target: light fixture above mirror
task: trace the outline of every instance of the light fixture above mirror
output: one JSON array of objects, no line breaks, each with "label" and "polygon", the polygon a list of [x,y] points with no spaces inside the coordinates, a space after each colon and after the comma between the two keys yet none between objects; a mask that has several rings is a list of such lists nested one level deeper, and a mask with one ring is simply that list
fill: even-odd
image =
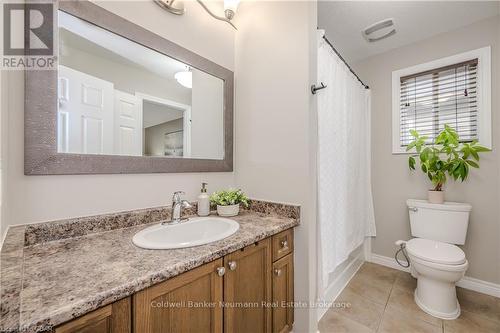
[{"label": "light fixture above mirror", "polygon": [[[223,21],[229,24],[236,30],[237,30],[236,26],[230,21],[234,18],[237,8],[239,4],[240,0],[224,0],[224,16],[220,16],[213,13],[202,0],[196,0],[205,10],[208,13],[214,18],[218,20]],[[184,15],[185,11],[182,1],[170,0],[153,0],[157,5],[171,13],[177,15]]]},{"label": "light fixture above mirror", "polygon": [[[177,15],[183,15],[185,12],[184,6],[182,2],[181,1],[171,0],[153,0],[157,5],[171,13]],[[176,2],[175,4],[173,3]]]},{"label": "light fixture above mirror", "polygon": [[225,17],[229,20],[233,19],[240,1],[241,0],[224,0],[224,9]]}]

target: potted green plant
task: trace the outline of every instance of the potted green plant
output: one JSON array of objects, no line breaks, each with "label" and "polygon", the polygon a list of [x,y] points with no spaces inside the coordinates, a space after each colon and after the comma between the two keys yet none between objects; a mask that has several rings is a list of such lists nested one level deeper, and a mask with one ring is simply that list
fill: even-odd
[{"label": "potted green plant", "polygon": [[455,180],[465,181],[468,176],[470,167],[479,168],[479,153],[490,151],[489,149],[482,146],[475,141],[468,143],[461,143],[457,132],[446,124],[445,127],[436,138],[434,144],[427,144],[428,136],[421,136],[416,130],[409,130],[414,140],[407,146],[406,151],[415,150],[416,153],[412,154],[409,158],[409,168],[415,171],[416,159],[419,159],[421,171],[426,174],[433,184],[434,188],[428,191],[428,201],[431,203],[444,203],[444,193],[443,188],[449,176]]},{"label": "potted green plant", "polygon": [[229,189],[231,190],[226,190],[215,192],[210,196],[210,200],[212,203],[217,205],[217,211],[218,215],[227,217],[234,216],[238,215],[240,206],[241,203],[247,208],[249,199],[240,189]]}]

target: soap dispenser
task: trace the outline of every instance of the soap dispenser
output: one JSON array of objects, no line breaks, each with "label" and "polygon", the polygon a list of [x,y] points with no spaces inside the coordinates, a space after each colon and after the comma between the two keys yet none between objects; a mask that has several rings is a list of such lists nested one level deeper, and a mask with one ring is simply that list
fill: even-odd
[{"label": "soap dispenser", "polygon": [[200,195],[198,197],[197,203],[198,211],[198,215],[201,216],[208,216],[210,212],[210,203],[209,196],[207,193],[206,185],[209,185],[203,181]]}]

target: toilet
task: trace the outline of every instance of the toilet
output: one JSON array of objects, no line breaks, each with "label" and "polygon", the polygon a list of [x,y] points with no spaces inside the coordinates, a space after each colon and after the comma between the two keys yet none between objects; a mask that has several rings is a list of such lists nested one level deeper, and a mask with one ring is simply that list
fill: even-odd
[{"label": "toilet", "polygon": [[406,242],[405,247],[410,263],[411,274],[417,279],[417,287],[414,294],[415,303],[425,312],[435,317],[448,320],[457,319],[460,315],[460,307],[456,294],[456,283],[463,277],[468,267],[468,262],[463,251],[456,245],[463,245],[465,241],[471,208],[471,205],[463,203],[446,202],[442,204],[433,204],[423,200],[409,199],[407,203],[410,220],[411,233],[414,238]]}]

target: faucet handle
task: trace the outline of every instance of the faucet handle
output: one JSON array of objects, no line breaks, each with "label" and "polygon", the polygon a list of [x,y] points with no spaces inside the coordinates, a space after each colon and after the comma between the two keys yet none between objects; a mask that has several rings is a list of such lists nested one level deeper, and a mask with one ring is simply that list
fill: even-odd
[{"label": "faucet handle", "polygon": [[183,191],[177,191],[175,192],[174,192],[172,200],[175,201],[180,201],[181,195],[185,195],[185,192]]}]

